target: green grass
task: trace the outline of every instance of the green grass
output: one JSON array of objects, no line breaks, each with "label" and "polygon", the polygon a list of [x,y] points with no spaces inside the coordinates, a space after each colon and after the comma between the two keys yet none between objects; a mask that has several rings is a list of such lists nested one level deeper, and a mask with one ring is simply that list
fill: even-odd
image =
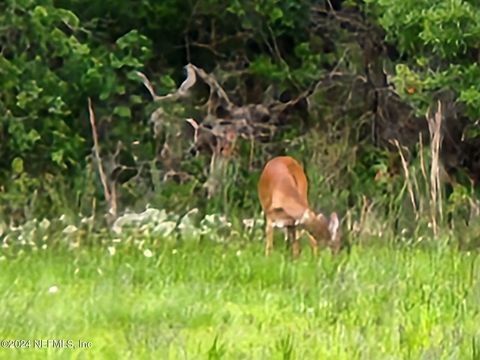
[{"label": "green grass", "polygon": [[[223,359],[461,359],[480,358],[480,264],[476,253],[463,253],[448,247],[439,246],[426,249],[383,245],[353,248],[334,258],[327,250],[314,260],[306,246],[300,259],[295,261],[278,245],[270,257],[264,257],[262,243],[246,245],[186,244],[175,247],[171,242],[152,248],[153,256],[149,257],[132,245],[119,245],[113,257],[101,246],[83,247],[72,250],[49,249],[3,257],[0,261],[0,337],[4,339],[28,339],[32,341],[30,350],[0,349],[0,358],[60,358]],[[91,349],[33,349],[33,339],[67,339],[93,342]],[[58,292],[48,293],[51,286],[58,286]]]}]

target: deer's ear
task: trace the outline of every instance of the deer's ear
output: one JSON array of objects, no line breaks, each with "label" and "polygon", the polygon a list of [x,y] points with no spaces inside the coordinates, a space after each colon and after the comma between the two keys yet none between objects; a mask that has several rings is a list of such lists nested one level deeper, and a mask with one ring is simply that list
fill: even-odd
[{"label": "deer's ear", "polygon": [[330,215],[330,219],[328,227],[332,238],[333,239],[335,238],[338,232],[339,228],[339,220],[337,215],[336,212],[334,212]]}]

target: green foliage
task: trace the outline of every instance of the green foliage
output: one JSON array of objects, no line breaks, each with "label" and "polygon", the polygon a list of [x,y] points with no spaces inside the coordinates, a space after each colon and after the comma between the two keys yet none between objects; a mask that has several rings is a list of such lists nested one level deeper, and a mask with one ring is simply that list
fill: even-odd
[{"label": "green foliage", "polygon": [[473,118],[478,118],[480,114],[480,93],[476,80],[480,74],[478,60],[480,29],[480,6],[478,2],[465,0],[429,0],[417,1],[413,0],[399,2],[394,0],[366,0],[365,2],[372,15],[386,31],[386,39],[397,47],[403,57],[398,64],[394,81],[397,90],[406,97],[424,113],[426,109],[431,103],[432,94],[441,89],[451,89],[458,95],[460,100],[466,105],[468,114]]},{"label": "green foliage", "polygon": [[51,1],[31,2],[5,1],[1,7],[0,21],[2,25],[0,36],[4,41],[0,61],[0,80],[3,89],[0,99],[0,108],[6,113],[0,120],[0,127],[4,132],[7,140],[0,142],[1,165],[0,178],[7,179],[11,167],[17,175],[24,172],[20,179],[7,183],[8,191],[29,194],[37,188],[38,181],[25,181],[30,176],[44,178],[45,173],[55,174],[67,171],[75,173],[83,168],[90,145],[90,131],[86,109],[87,96],[97,97],[104,102],[100,114],[108,108],[115,117],[133,120],[130,108],[131,102],[127,97],[135,83],[131,81],[134,70],[141,69],[151,54],[151,42],[136,30],[119,37],[108,49],[102,44],[95,44],[93,34],[83,27],[75,14],[68,10],[55,7]]},{"label": "green foliage", "polygon": [[[1,160],[8,162],[18,156],[25,157],[25,169],[35,169],[36,165],[48,167],[48,163],[63,166],[77,163],[79,159],[78,155],[83,138],[69,127],[68,120],[71,112],[66,103],[68,95],[68,84],[56,70],[58,57],[72,55],[68,58],[77,65],[79,57],[83,55],[85,49],[78,45],[75,38],[69,37],[58,29],[59,23],[70,20],[72,28],[76,26],[74,15],[63,10],[49,12],[42,6],[16,8],[7,1],[7,8],[2,13],[2,36],[7,39],[12,36],[18,37],[17,41],[8,41],[0,58],[5,70],[0,74],[6,96],[2,100],[1,107],[8,110],[2,121],[11,141],[2,144],[2,150],[7,156]],[[31,11],[31,16],[27,17],[20,15],[25,11]]]},{"label": "green foliage", "polygon": [[387,31],[387,40],[397,42],[400,52],[418,56],[434,55],[447,60],[459,60],[461,56],[466,55],[468,50],[478,46],[477,40],[480,35],[479,14],[478,2],[463,0],[444,0],[440,1],[430,0],[416,1],[412,0],[404,1],[401,4],[393,0],[366,0],[365,2],[378,17],[378,21]]}]

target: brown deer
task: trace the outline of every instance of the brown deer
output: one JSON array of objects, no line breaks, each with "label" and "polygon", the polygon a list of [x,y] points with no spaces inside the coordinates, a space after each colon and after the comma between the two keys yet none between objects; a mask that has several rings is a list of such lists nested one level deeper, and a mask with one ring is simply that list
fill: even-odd
[{"label": "brown deer", "polygon": [[288,239],[292,246],[292,251],[294,258],[300,254],[300,245],[296,228],[307,230],[313,254],[317,255],[318,242],[328,245],[335,254],[341,249],[341,235],[339,229],[339,222],[337,214],[333,212],[328,219],[323,213],[316,213],[310,209],[307,196],[308,188],[308,182],[302,166],[294,159],[288,156],[281,156],[269,160],[263,170],[258,183],[258,195],[266,220],[266,238],[265,255],[269,254],[273,246],[273,227],[287,228]]}]

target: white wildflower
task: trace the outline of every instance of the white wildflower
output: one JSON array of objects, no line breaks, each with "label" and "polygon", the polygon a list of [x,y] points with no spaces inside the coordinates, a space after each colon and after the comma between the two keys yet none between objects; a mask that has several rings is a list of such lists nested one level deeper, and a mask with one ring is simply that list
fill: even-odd
[{"label": "white wildflower", "polygon": [[50,223],[51,224],[49,220],[45,218],[43,218],[39,225],[42,229],[46,230],[50,227]]},{"label": "white wildflower", "polygon": [[76,226],[72,225],[68,225],[68,226],[64,228],[63,233],[66,234],[71,234],[75,233],[78,229]]},{"label": "white wildflower", "polygon": [[58,286],[54,286],[56,285],[52,286],[48,289],[48,293],[53,294],[57,293],[59,290]]},{"label": "white wildflower", "polygon": [[153,254],[151,250],[147,249],[143,251],[143,253],[145,257],[149,258],[153,256]]},{"label": "white wildflower", "polygon": [[117,218],[112,227],[113,232],[120,234],[125,227],[128,228],[137,227],[145,224],[147,228],[152,228],[152,224],[164,222],[167,220],[168,216],[164,209],[160,210],[152,208],[147,208],[144,212],[140,213],[127,213]]},{"label": "white wildflower", "polygon": [[164,236],[168,236],[172,234],[175,231],[176,227],[176,222],[170,221],[166,221],[159,223],[155,226],[152,229],[154,233],[159,233],[163,235]]},{"label": "white wildflower", "polygon": [[255,219],[251,218],[247,219],[243,219],[242,222],[244,226],[244,227],[248,229],[253,228],[253,227],[255,223]]},{"label": "white wildflower", "polygon": [[91,224],[93,222],[94,218],[95,217],[91,216],[89,217],[82,217],[81,219],[81,223],[84,224]]}]

